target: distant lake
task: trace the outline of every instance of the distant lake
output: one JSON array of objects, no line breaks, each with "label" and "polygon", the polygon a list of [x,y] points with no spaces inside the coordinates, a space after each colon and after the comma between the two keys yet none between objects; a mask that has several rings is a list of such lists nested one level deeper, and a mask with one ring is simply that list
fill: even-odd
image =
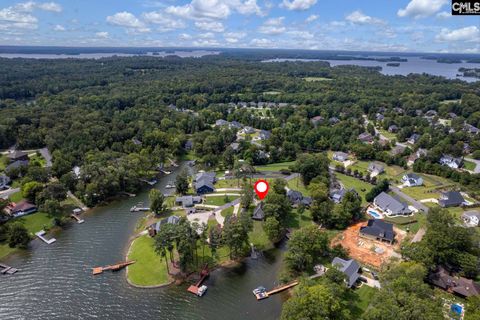
[{"label": "distant lake", "polygon": [[343,65],[352,65],[370,67],[382,67],[381,73],[385,75],[403,75],[405,76],[411,73],[419,74],[426,73],[431,75],[440,76],[450,79],[458,79],[469,82],[479,81],[480,79],[470,77],[456,76],[461,73],[457,70],[461,67],[470,68],[480,68],[480,63],[454,63],[450,64],[444,63],[439,63],[435,60],[423,59],[419,57],[401,57],[409,60],[406,62],[400,62],[400,66],[396,67],[392,66],[387,66],[387,62],[382,62],[371,60],[332,60],[310,59],[274,59],[264,60],[263,62],[301,61],[305,62],[314,61],[324,61],[329,62],[332,67]]},{"label": "distant lake", "polygon": [[208,55],[217,55],[221,52],[215,51],[196,50],[192,51],[176,51],[170,52],[164,51],[152,52],[148,52],[144,54],[124,53],[104,52],[106,53],[91,53],[69,54],[53,54],[31,53],[0,53],[0,58],[20,58],[43,59],[65,59],[69,58],[74,59],[97,59],[117,56],[118,57],[148,56],[159,57],[173,56],[177,56],[183,58],[191,57],[196,58],[202,57]]}]

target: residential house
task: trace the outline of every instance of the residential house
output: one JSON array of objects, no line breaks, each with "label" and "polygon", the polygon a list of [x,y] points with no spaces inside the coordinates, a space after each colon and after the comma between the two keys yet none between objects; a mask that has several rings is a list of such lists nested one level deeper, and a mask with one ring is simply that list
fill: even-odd
[{"label": "residential house", "polygon": [[463,298],[467,298],[473,296],[480,295],[480,286],[472,280],[466,278],[455,276],[450,275],[448,271],[444,267],[440,267],[434,272],[429,274],[428,280],[431,284],[451,293],[455,294]]},{"label": "residential house", "polygon": [[480,131],[480,129],[479,129],[474,126],[467,123],[465,123],[464,126],[464,130],[467,132],[471,134],[475,134],[475,135],[479,133]]},{"label": "residential house", "polygon": [[314,126],[318,126],[317,125],[325,120],[324,117],[320,116],[316,116],[312,118],[311,117],[310,121]]},{"label": "residential house", "polygon": [[407,187],[419,186],[423,185],[423,178],[420,176],[414,173],[406,173],[402,178],[403,183],[404,181],[404,185],[409,186]]},{"label": "residential house", "polygon": [[403,114],[404,113],[404,109],[399,107],[395,107],[394,109],[393,107],[393,111],[399,114]]},{"label": "residential house", "polygon": [[437,111],[433,110],[429,110],[425,113],[425,117],[432,118],[430,117],[435,117],[437,115]]},{"label": "residential house", "polygon": [[28,161],[29,159],[28,155],[27,153],[22,151],[15,150],[7,154],[7,158],[8,158],[10,162],[21,161]]},{"label": "residential house", "polygon": [[216,177],[215,172],[201,172],[196,175],[193,184],[195,190],[199,195],[202,194],[214,192],[215,188],[214,189],[214,184],[216,181]]},{"label": "residential house", "polygon": [[461,217],[465,224],[466,225],[470,227],[476,227],[480,225],[480,211],[476,211],[472,210],[473,211],[468,211],[463,213]]},{"label": "residential house", "polygon": [[178,205],[180,205],[185,208],[194,206],[194,204],[198,204],[202,203],[202,199],[200,196],[196,196],[186,195],[184,196],[176,197],[175,202]]},{"label": "residential house", "polygon": [[241,132],[244,134],[251,134],[255,133],[255,129],[249,126],[245,126],[242,130]]},{"label": "residential house", "polygon": [[397,125],[393,124],[395,125],[390,125],[388,128],[388,132],[393,133],[397,133],[399,129]]},{"label": "residential house", "polygon": [[310,206],[312,202],[312,198],[308,197],[304,197],[302,193],[298,191],[290,189],[290,190],[287,191],[287,196],[290,201],[293,205],[299,205],[301,204],[306,206]]},{"label": "residential house", "polygon": [[334,152],[333,156],[333,160],[341,162],[345,162],[345,161],[349,160],[349,154],[340,151],[338,152]]},{"label": "residential house", "polygon": [[367,170],[371,173],[372,176],[375,176],[380,174],[384,172],[384,166],[380,164],[373,162],[372,161],[369,165]]},{"label": "residential house", "polygon": [[379,121],[383,121],[385,117],[384,116],[383,114],[379,113],[377,113],[376,116],[376,120]]},{"label": "residential house", "polygon": [[10,203],[5,209],[6,212],[9,216],[14,217],[18,217],[26,215],[33,213],[37,211],[37,207],[33,204],[27,201],[27,200],[23,200],[19,202],[15,204],[16,203]]},{"label": "residential house", "polygon": [[264,204],[263,202],[259,202],[255,208],[252,215],[252,219],[256,220],[261,221],[265,219],[265,214],[263,210],[263,206]]},{"label": "residential house", "polygon": [[338,257],[335,257],[332,262],[332,266],[334,266],[340,271],[345,274],[346,278],[345,282],[346,282],[347,287],[350,288],[355,285],[360,276],[361,268],[359,264],[354,260],[353,259],[347,260],[342,259]]},{"label": "residential house", "polygon": [[363,132],[365,133],[361,133],[358,137],[358,141],[359,140],[364,143],[372,143],[373,141],[373,136],[369,133],[367,132]]},{"label": "residential house", "polygon": [[74,166],[72,170],[73,173],[76,179],[79,179],[81,176],[81,168],[78,166]]},{"label": "residential house", "polygon": [[149,235],[152,237],[156,235],[161,229],[162,226],[168,224],[178,224],[180,220],[180,217],[174,215],[167,218],[161,220],[149,226],[148,231]]},{"label": "residential house", "polygon": [[271,134],[271,132],[266,130],[262,130],[260,131],[258,136],[260,140],[268,140],[270,138]]},{"label": "residential house", "polygon": [[423,115],[423,111],[420,109],[416,109],[415,112],[416,116],[422,116]]},{"label": "residential house", "polygon": [[439,201],[438,199],[438,204],[442,207],[446,208],[449,207],[456,207],[460,206],[465,203],[465,200],[459,191],[449,191],[441,194]]},{"label": "residential house", "polygon": [[454,119],[457,118],[457,114],[453,113],[454,112],[451,112],[447,113],[448,118]]},{"label": "residential house", "polygon": [[184,145],[184,149],[187,151],[188,151],[193,149],[193,140],[190,140],[190,139],[186,141]]},{"label": "residential house", "polygon": [[243,128],[243,125],[240,123],[236,121],[233,121],[229,123],[229,127],[232,129],[239,129]]},{"label": "residential house", "polygon": [[235,152],[238,152],[240,149],[240,144],[236,142],[234,142],[230,144],[231,149]]},{"label": "residential house", "polygon": [[407,203],[405,203],[394,197],[382,191],[378,196],[374,198],[373,204],[382,211],[389,217],[394,216],[409,215],[413,212],[409,208]]},{"label": "residential house", "polygon": [[411,135],[407,141],[409,143],[413,145],[417,143],[421,136],[419,134],[415,133]]},{"label": "residential house", "polygon": [[216,120],[215,125],[218,126],[225,126],[229,125],[229,122],[223,119],[218,119],[220,120]]},{"label": "residential house", "polygon": [[11,163],[5,168],[5,172],[8,173],[12,171],[13,170],[19,169],[23,167],[27,167],[29,163],[29,161],[25,160],[18,160]]},{"label": "residential house", "polygon": [[329,123],[333,125],[339,123],[337,122],[341,122],[339,121],[341,120],[336,117],[333,117],[329,118]]},{"label": "residential house", "polygon": [[440,164],[445,165],[453,169],[457,169],[463,166],[463,160],[464,159],[455,157],[448,155],[444,155],[440,158],[439,162]]},{"label": "residential house", "polygon": [[363,237],[379,241],[386,242],[392,244],[394,241],[395,234],[393,230],[393,225],[382,220],[376,219],[369,219],[367,225],[360,228],[359,235]]},{"label": "residential house", "polygon": [[0,174],[0,190],[4,190],[9,188],[9,184],[11,180],[10,179],[7,175],[3,174]]},{"label": "residential house", "polygon": [[391,150],[391,154],[394,156],[398,156],[403,154],[406,149],[406,147],[402,145],[397,145]]},{"label": "residential house", "polygon": [[173,111],[178,111],[178,108],[173,104],[171,104],[167,106],[167,108]]},{"label": "residential house", "polygon": [[408,166],[412,166],[415,162],[418,159],[423,156],[426,156],[427,154],[427,150],[425,149],[419,148],[416,152],[410,155],[407,160],[407,164]]}]

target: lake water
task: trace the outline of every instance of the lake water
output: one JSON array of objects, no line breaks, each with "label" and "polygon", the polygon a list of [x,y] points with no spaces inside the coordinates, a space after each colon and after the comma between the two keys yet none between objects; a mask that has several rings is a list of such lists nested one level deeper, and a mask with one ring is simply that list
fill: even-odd
[{"label": "lake water", "polygon": [[[2,261],[22,270],[13,276],[0,275],[0,319],[130,319],[170,319],[178,320],[189,319],[202,320],[246,319],[271,320],[278,319],[281,311],[282,295],[273,296],[258,303],[251,290],[260,285],[270,288],[274,286],[281,266],[282,250],[274,249],[257,260],[248,259],[238,267],[214,270],[205,283],[209,286],[207,293],[201,298],[187,292],[188,283],[155,289],[142,289],[131,287],[125,280],[125,270],[114,273],[108,272],[93,277],[91,267],[105,265],[124,260],[132,234],[142,213],[130,213],[129,208],[141,201],[148,203],[148,191],[143,191],[133,198],[122,199],[90,211],[85,215],[83,224],[72,224],[68,228],[53,235],[58,240],[50,246],[35,240],[33,244],[35,248],[23,254],[12,256]],[[165,186],[179,172],[180,168],[170,175],[162,179],[155,187],[167,193]]]},{"label": "lake water", "polygon": [[52,54],[30,53],[0,53],[0,58],[20,58],[43,59],[64,59],[68,58],[77,59],[97,59],[111,57],[115,56],[122,57],[144,56],[159,57],[164,57],[173,55],[184,58],[189,57],[197,58],[202,57],[208,55],[216,55],[220,53],[217,51],[196,50],[192,51],[181,51],[167,52],[163,51],[154,53],[152,52],[148,52],[144,54],[120,53],[122,52],[114,53],[89,53],[71,54],[73,55],[65,54]]},{"label": "lake water", "polygon": [[408,59],[408,62],[400,62],[400,66],[396,67],[391,66],[387,66],[387,62],[382,62],[370,60],[331,60],[309,59],[276,59],[264,60],[264,62],[300,61],[308,62],[309,61],[324,61],[329,62],[332,67],[343,65],[353,65],[369,67],[374,67],[378,66],[382,67],[381,73],[387,75],[403,75],[405,76],[411,73],[418,74],[425,73],[438,76],[442,76],[449,79],[458,79],[470,82],[479,81],[479,79],[469,77],[457,76],[459,67],[472,68],[480,68],[480,63],[457,63],[449,64],[436,62],[436,60],[422,59],[419,57],[404,57]]}]

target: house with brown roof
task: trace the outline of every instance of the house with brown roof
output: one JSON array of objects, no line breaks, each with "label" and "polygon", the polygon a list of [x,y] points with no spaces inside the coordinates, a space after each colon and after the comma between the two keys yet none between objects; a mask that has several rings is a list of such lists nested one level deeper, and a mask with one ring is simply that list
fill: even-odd
[{"label": "house with brown roof", "polygon": [[432,273],[428,276],[428,280],[431,284],[451,293],[455,294],[461,297],[466,298],[473,296],[480,295],[480,285],[474,282],[473,280],[462,277],[454,276],[450,275],[448,271],[444,267],[439,267],[436,272]]},{"label": "house with brown roof", "polygon": [[17,203],[10,203],[5,209],[6,212],[9,216],[14,217],[18,217],[26,215],[33,213],[37,211],[37,206],[31,203],[26,200],[23,200]]}]

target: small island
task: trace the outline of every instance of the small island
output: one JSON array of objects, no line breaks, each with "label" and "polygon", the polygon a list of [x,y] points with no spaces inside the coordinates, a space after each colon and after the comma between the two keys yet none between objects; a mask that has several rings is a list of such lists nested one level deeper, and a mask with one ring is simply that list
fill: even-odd
[{"label": "small island", "polygon": [[387,63],[386,66],[393,67],[399,67],[400,65],[400,63],[396,62],[389,62],[391,63]]},{"label": "small island", "polygon": [[462,67],[458,69],[458,70],[463,77],[468,77],[480,79],[480,68],[466,68]]}]

